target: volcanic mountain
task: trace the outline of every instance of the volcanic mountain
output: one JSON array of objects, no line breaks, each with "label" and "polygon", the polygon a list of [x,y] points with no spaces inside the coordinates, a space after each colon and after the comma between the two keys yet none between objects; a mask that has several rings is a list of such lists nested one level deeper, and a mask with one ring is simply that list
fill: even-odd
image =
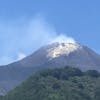
[{"label": "volcanic mountain", "polygon": [[19,62],[21,66],[26,67],[32,67],[30,68],[34,67],[37,71],[38,68],[41,69],[45,67],[47,67],[48,69],[48,67],[52,68],[57,67],[63,67],[69,65],[67,66],[72,66],[77,67],[83,70],[93,69],[98,70],[100,70],[100,55],[97,54],[93,51],[87,47],[86,46],[82,46],[76,43],[55,43],[48,45],[41,48],[31,55],[24,59]]},{"label": "volcanic mountain", "polygon": [[5,66],[1,66],[0,69],[0,93],[1,95],[5,95],[8,91],[14,88],[29,77],[31,74],[37,71],[41,70],[45,68],[52,68],[61,67],[70,66],[79,68],[83,70],[85,70],[92,69],[100,71],[100,55],[95,53],[94,51],[85,46],[83,46],[77,43],[60,43],[56,42],[42,47],[31,55],[21,60],[22,61],[15,62]]}]

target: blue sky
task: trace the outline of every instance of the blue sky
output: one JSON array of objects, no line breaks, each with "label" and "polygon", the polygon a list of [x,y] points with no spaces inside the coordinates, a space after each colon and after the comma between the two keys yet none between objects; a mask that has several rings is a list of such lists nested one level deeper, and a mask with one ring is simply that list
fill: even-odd
[{"label": "blue sky", "polygon": [[48,41],[61,35],[66,35],[73,38],[78,42],[84,45],[88,46],[100,54],[100,45],[99,47],[100,39],[100,0],[0,0],[0,50],[0,64],[7,64],[14,61],[18,60],[32,53],[41,46],[46,44]]}]

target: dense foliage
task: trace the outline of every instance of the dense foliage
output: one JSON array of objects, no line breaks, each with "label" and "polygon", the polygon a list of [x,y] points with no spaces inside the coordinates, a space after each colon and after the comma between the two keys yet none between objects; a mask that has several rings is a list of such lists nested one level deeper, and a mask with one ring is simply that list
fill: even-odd
[{"label": "dense foliage", "polygon": [[23,85],[21,85],[12,91],[7,94],[2,100],[100,100],[100,73],[94,70],[90,70],[86,72],[82,72],[82,71],[76,68],[66,67],[65,68],[53,69],[49,69],[36,73],[32,76],[26,81],[21,84]]}]

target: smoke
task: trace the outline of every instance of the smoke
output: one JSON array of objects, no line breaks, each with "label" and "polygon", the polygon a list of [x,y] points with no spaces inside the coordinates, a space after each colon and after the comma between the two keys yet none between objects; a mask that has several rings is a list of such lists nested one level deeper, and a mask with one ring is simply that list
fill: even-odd
[{"label": "smoke", "polygon": [[[0,27],[0,40],[1,40],[0,44],[2,49],[1,48],[0,57],[0,64],[7,64],[17,60],[19,60],[34,52],[36,50],[44,45],[46,45],[53,42],[61,42],[72,43],[76,43],[76,42],[73,38],[68,36],[64,34],[59,34],[55,28],[47,22],[45,17],[40,15],[36,15],[34,18],[28,19],[24,17],[20,18],[19,20],[15,20],[11,21],[12,20],[5,22],[0,21],[1,22]],[[22,53],[19,53],[20,52]]]},{"label": "smoke", "polygon": [[71,43],[75,44],[76,42],[73,38],[63,34],[58,35],[55,39],[53,39],[51,43],[57,42],[62,43]]},{"label": "smoke", "polygon": [[26,55],[22,53],[19,53],[18,56],[17,60],[20,60],[26,57]]}]

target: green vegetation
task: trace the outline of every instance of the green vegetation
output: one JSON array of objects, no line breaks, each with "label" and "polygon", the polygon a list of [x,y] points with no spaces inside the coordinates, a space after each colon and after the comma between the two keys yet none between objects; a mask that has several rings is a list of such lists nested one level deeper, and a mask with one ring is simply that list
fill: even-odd
[{"label": "green vegetation", "polygon": [[18,87],[12,91],[10,92],[4,97],[0,100],[100,100],[100,73],[94,70],[91,70],[84,72],[76,68],[66,67],[65,68],[53,69],[49,69],[36,73],[32,76],[26,81],[24,82]]}]

